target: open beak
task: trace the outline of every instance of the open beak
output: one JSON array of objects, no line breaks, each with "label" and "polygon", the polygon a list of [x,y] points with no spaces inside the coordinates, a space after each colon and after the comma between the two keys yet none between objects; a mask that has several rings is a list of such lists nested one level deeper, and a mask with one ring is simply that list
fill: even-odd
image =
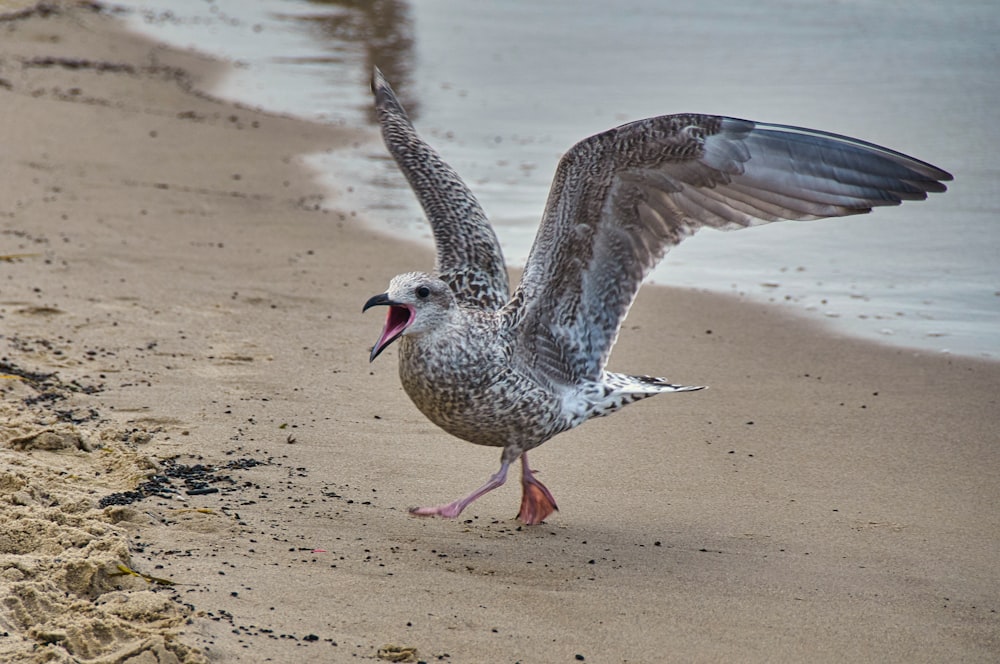
[{"label": "open beak", "polygon": [[380,337],[373,348],[370,357],[370,363],[389,345],[399,337],[412,322],[414,317],[414,311],[408,306],[396,303],[389,299],[388,292],[371,297],[364,305],[363,312],[375,306],[388,306],[389,308],[384,327]]}]

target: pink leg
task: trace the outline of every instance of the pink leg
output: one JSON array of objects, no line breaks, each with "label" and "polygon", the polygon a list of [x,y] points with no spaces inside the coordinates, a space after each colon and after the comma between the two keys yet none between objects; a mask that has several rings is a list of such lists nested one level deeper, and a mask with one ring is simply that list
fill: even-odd
[{"label": "pink leg", "polygon": [[408,509],[410,513],[419,516],[439,516],[449,518],[455,518],[470,504],[483,495],[503,485],[510,465],[509,461],[504,460],[498,472],[490,477],[489,481],[481,487],[466,497],[448,504],[432,507],[416,507]]},{"label": "pink leg", "polygon": [[527,525],[537,525],[558,509],[553,496],[545,486],[534,477],[534,472],[529,467],[526,453],[521,455],[522,469],[522,503],[517,517]]}]

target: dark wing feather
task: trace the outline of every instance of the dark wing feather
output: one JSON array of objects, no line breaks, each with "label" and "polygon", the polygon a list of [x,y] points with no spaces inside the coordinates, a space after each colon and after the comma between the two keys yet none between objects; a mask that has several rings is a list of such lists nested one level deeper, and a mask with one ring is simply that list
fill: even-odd
[{"label": "dark wing feather", "polygon": [[460,302],[495,310],[503,306],[509,297],[508,277],[500,245],[478,201],[453,169],[441,159],[440,155],[419,137],[390,86],[376,67],[372,82],[376,113],[385,144],[419,200],[431,225],[437,250],[436,271],[439,277],[449,284]]},{"label": "dark wing feather", "polygon": [[927,192],[944,192],[951,175],[931,165],[876,145],[829,133],[714,116],[671,115],[634,122],[586,139],[572,148],[559,163],[540,228],[516,292],[502,312],[521,356],[535,373],[557,382],[599,379],[624,318],[644,278],[671,247],[704,226],[728,230],[784,219],[804,220],[867,213],[874,207],[927,198]]}]

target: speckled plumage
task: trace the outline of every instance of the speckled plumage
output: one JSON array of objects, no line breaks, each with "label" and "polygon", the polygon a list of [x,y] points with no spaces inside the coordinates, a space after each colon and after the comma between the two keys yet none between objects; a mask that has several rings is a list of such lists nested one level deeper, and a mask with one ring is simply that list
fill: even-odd
[{"label": "speckled plumage", "polygon": [[654,394],[702,389],[671,384],[666,379],[607,372],[605,366],[623,320],[645,276],[674,245],[704,226],[727,230],[784,219],[804,220],[869,212],[873,207],[926,198],[928,192],[943,192],[950,174],[926,163],[876,145],[828,133],[708,115],[672,115],[636,121],[586,139],[571,148],[560,161],[539,230],[519,285],[511,296],[501,249],[480,205],[456,173],[417,135],[387,82],[376,69],[372,82],[377,114],[386,144],[423,206],[432,227],[437,249],[436,274],[410,273],[394,277],[386,293],[371,298],[365,306],[389,305],[386,325],[370,359],[399,337],[399,372],[404,389],[421,412],[446,431],[469,442],[503,448],[500,471],[472,495],[444,506],[412,509],[415,514],[455,516],[476,498],[504,483],[509,465],[521,458],[523,495],[520,519],[537,524],[555,509],[555,502],[527,465],[527,452],[561,432]]}]

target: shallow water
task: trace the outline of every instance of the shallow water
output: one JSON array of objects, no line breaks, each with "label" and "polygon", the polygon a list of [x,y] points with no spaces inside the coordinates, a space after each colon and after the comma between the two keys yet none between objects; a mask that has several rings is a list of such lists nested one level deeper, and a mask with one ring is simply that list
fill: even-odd
[{"label": "shallow water", "polygon": [[[421,131],[471,184],[496,226],[509,261],[517,265],[527,256],[558,157],[578,139],[630,120],[665,113],[697,111],[824,129],[876,142],[939,165],[957,176],[947,194],[865,216],[806,223],[774,224],[737,233],[703,232],[675,249],[652,277],[655,282],[705,288],[780,302],[845,332],[900,346],[1000,358],[1000,228],[996,222],[998,161],[988,156],[1000,135],[998,126],[1000,5],[982,2],[786,2],[767,0],[748,6],[688,0],[663,4],[655,0],[476,3],[445,1],[355,3],[294,0],[167,0],[149,2],[126,1],[135,24],[157,38],[239,61],[239,65],[217,93],[273,110],[355,126],[372,122],[367,82],[374,63],[386,73]],[[431,239],[415,200],[376,139],[350,151],[312,157],[340,205],[361,211],[363,217],[427,242]]]}]

